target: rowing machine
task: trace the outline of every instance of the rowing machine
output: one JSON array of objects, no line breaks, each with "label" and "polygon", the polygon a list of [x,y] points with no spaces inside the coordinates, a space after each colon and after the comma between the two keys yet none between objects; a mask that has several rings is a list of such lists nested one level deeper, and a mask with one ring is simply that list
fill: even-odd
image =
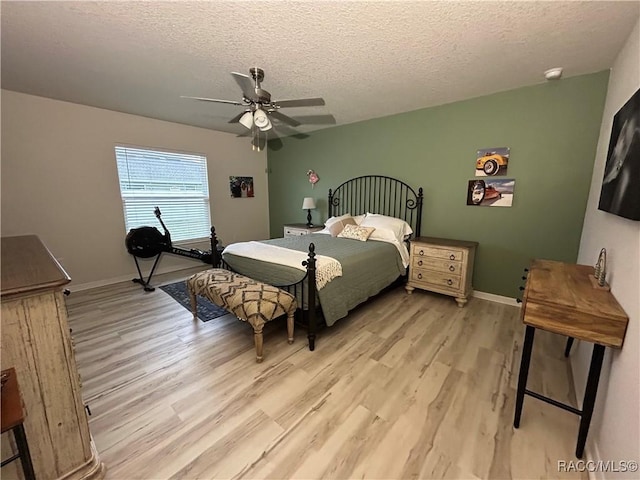
[{"label": "rowing machine", "polygon": [[[142,285],[145,291],[150,292],[156,289],[150,286],[150,281],[163,252],[186,257],[196,259],[208,264],[216,265],[218,256],[217,253],[217,241],[215,238],[215,231],[212,226],[212,248],[216,250],[216,254],[212,255],[212,250],[208,251],[204,251],[197,249],[189,249],[173,246],[170,233],[161,218],[161,213],[159,208],[155,206],[154,213],[160,223],[164,231],[164,235],[155,227],[145,226],[133,229],[129,231],[125,239],[125,243],[127,250],[134,258],[139,277],[131,280],[135,283],[138,283]],[[152,258],[155,257],[151,272],[145,281],[140,269],[138,258]]]}]

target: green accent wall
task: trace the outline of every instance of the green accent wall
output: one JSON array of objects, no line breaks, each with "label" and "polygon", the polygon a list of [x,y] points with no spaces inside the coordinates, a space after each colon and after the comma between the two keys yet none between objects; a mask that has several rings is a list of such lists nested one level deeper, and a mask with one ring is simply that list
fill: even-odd
[{"label": "green accent wall", "polygon": [[[421,235],[479,241],[472,284],[476,290],[516,298],[523,270],[534,257],[571,262],[576,262],[607,88],[609,72],[603,71],[420,110],[316,131],[306,139],[286,138],[278,143],[270,142],[268,153],[270,232],[272,237],[282,237],[284,223],[306,223],[306,212],[301,209],[303,197],[314,196],[319,209],[311,212],[316,225],[327,219],[327,192],[351,177],[374,174],[399,178],[415,188],[425,188]],[[506,178],[516,179],[512,207],[466,206],[467,181],[474,179],[476,150],[490,147],[509,147],[511,152]],[[321,180],[312,188],[305,174],[310,168],[316,171]]]}]

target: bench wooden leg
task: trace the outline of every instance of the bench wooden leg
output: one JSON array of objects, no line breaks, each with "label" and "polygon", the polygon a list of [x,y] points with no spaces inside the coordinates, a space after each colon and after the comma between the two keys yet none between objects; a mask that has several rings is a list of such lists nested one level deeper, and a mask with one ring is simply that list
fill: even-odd
[{"label": "bench wooden leg", "polygon": [[288,314],[287,319],[287,324],[288,344],[292,344],[294,340],[294,312]]},{"label": "bench wooden leg", "polygon": [[258,328],[254,328],[254,337],[256,352],[256,359],[257,363],[261,363],[263,359],[263,327],[261,326]]},{"label": "bench wooden leg", "polygon": [[188,288],[192,314],[193,314],[193,320],[197,320],[197,303],[196,294],[189,288]]}]

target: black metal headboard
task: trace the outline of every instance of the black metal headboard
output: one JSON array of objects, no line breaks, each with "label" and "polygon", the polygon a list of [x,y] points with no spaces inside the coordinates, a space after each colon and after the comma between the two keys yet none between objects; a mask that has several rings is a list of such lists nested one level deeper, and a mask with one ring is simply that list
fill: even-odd
[{"label": "black metal headboard", "polygon": [[414,189],[402,181],[390,177],[374,175],[358,177],[348,180],[333,190],[329,189],[328,200],[328,217],[341,215],[348,213],[355,215],[365,214],[366,212],[381,214],[403,219],[413,228],[415,237],[421,236],[421,225],[423,201],[423,190],[420,186],[417,195]]}]

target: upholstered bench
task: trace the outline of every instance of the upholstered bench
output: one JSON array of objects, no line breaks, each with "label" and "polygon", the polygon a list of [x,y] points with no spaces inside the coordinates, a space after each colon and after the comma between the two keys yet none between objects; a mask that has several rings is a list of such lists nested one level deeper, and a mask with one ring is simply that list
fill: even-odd
[{"label": "upholstered bench", "polygon": [[287,330],[289,343],[293,343],[294,325],[294,316],[297,306],[296,298],[289,293],[278,288],[226,270],[214,268],[197,273],[186,280],[194,319],[197,319],[197,306],[196,295],[200,295],[220,307],[225,309],[240,319],[249,323],[253,327],[257,362],[261,362],[263,358],[263,330],[264,324],[283,315],[287,314]]}]

